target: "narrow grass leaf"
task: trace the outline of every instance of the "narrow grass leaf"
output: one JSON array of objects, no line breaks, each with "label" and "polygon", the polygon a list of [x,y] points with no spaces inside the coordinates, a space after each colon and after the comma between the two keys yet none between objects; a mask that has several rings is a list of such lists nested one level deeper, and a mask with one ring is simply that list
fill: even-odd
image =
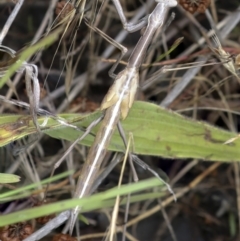
[{"label": "narrow grass leaf", "polygon": [[[100,208],[104,201],[105,200],[113,199],[118,195],[127,195],[125,194],[136,192],[150,188],[162,185],[158,178],[152,178],[147,180],[146,180],[135,183],[124,185],[119,188],[117,187],[109,190],[105,192],[96,194],[91,196],[80,199],[71,199],[42,206],[28,209],[20,211],[5,215],[0,215],[0,227],[13,223],[20,222],[25,220],[29,220],[34,218],[59,212],[72,208],[79,205],[83,211],[86,210],[94,210],[91,208]],[[100,206],[96,206],[97,203]]]},{"label": "narrow grass leaf", "polygon": [[[0,202],[3,198],[7,198],[20,193],[20,194],[27,191],[31,190],[39,186],[39,183],[32,183],[32,184],[19,188],[0,194]],[[50,178],[48,178],[40,182],[42,185],[50,183],[58,180],[68,176],[74,173],[72,172],[74,171],[68,171],[54,176]]]},{"label": "narrow grass leaf", "polygon": [[20,176],[12,174],[2,173],[0,173],[0,184],[9,183],[15,183],[20,181]]}]

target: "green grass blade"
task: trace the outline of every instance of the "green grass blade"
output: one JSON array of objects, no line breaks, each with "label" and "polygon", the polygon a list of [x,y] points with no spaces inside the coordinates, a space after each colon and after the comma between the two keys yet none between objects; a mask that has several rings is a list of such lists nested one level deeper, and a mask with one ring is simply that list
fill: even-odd
[{"label": "green grass blade", "polygon": [[[21,194],[22,193],[33,189],[39,186],[39,183],[33,183],[31,184],[26,186],[13,190],[6,192],[2,194],[0,194],[0,202],[3,198],[7,198],[10,197],[19,193]],[[53,182],[65,177],[69,176],[69,175],[73,174],[73,171],[68,171],[63,173],[62,173],[46,179],[40,182],[40,184],[44,185],[45,184]]]},{"label": "green grass blade", "polygon": [[0,88],[4,85],[13,74],[22,66],[23,62],[27,60],[28,59],[39,50],[46,47],[53,43],[57,39],[59,35],[62,31],[62,28],[58,28],[58,29],[52,32],[52,33],[45,37],[35,44],[31,46],[29,46],[22,52],[19,55],[16,62],[10,66],[9,67],[5,74],[0,80]]},{"label": "green grass blade", "polygon": [[81,207],[82,211],[89,210],[87,211],[102,207],[104,200],[108,200],[114,198],[118,195],[127,195],[125,194],[136,192],[150,188],[158,186],[163,185],[157,178],[152,178],[147,180],[146,180],[135,183],[124,185],[119,188],[117,187],[109,190],[105,192],[96,194],[91,196],[80,199],[72,199],[59,202],[38,207],[36,207],[24,210],[9,214],[0,216],[0,227],[13,223],[20,222],[25,220],[29,220],[34,218],[59,212],[70,209],[78,205],[82,206]]},{"label": "green grass blade", "polygon": [[20,181],[20,176],[12,174],[2,173],[0,173],[0,184],[7,183],[15,183]]}]

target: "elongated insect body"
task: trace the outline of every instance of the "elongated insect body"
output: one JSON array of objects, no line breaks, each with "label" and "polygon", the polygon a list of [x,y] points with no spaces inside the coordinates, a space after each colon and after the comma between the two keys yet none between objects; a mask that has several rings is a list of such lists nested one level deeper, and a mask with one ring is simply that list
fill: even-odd
[{"label": "elongated insect body", "polygon": [[134,68],[129,72],[127,68],[119,74],[115,81],[115,82],[104,99],[101,108],[103,109],[107,109],[99,130],[95,138],[94,142],[89,151],[89,154],[85,163],[82,170],[82,174],[79,178],[78,187],[75,196],[80,198],[89,193],[92,183],[95,179],[98,170],[106,153],[109,144],[114,131],[117,124],[120,119],[120,112],[123,119],[127,116],[128,112],[132,105],[134,100],[137,88],[138,82],[138,72]]},{"label": "elongated insect body", "polygon": [[[112,86],[109,90],[102,103],[101,108],[102,110],[106,110],[104,118],[89,152],[87,159],[82,169],[77,185],[74,197],[77,198],[81,198],[90,194],[92,185],[96,178],[101,164],[104,158],[113,133],[121,117],[125,120],[134,101],[137,90],[139,78],[139,68],[146,53],[148,47],[151,42],[153,36],[158,28],[162,26],[164,22],[164,20],[169,8],[177,5],[177,0],[157,0],[158,3],[153,11],[149,16],[148,20],[148,24],[144,33],[138,42],[129,59],[128,64],[124,70],[118,74]],[[69,225],[70,232],[71,234],[79,212],[81,207],[76,207],[71,213],[70,219],[67,225]],[[113,0],[116,7],[117,8],[121,7],[119,1]],[[121,13],[122,9],[119,10]]]},{"label": "elongated insect body", "polygon": [[[138,85],[139,74],[136,68],[127,68],[119,73],[113,85],[108,92],[102,103],[101,109],[107,109],[103,120],[96,136],[94,142],[91,147],[86,161],[81,171],[82,174],[80,176],[77,184],[77,188],[75,192],[75,198],[81,198],[85,196],[89,195],[92,185],[96,178],[100,168],[102,162],[106,154],[108,145],[110,144],[111,138],[115,130],[116,126],[120,119],[120,115],[124,119],[127,115],[134,101],[134,100]],[[81,207],[76,207],[71,214],[70,223],[70,227],[72,230],[77,217]]]}]

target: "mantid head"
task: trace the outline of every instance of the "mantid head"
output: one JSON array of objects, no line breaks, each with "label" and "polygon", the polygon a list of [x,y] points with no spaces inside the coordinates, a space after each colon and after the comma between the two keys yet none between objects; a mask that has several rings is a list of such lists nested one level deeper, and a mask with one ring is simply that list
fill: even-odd
[{"label": "mantid head", "polygon": [[159,3],[163,3],[167,5],[169,7],[173,7],[177,6],[178,2],[175,0],[154,0]]}]

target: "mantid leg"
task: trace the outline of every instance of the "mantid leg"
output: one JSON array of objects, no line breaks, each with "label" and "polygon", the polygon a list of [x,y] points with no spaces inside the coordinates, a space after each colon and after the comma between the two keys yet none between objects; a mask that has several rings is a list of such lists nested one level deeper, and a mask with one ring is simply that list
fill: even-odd
[{"label": "mantid leg", "polygon": [[[148,171],[156,177],[162,182],[164,183],[171,194],[173,194],[174,197],[176,201],[176,199],[175,195],[171,187],[167,182],[166,180],[167,180],[166,174],[162,172],[162,174],[160,175],[153,169],[147,164],[138,157],[138,156],[131,153],[129,153],[129,157],[131,168],[133,165],[133,177],[137,175],[132,162],[133,161],[138,165],[143,168],[143,169]],[[119,133],[121,136],[124,143],[125,147],[127,147],[127,143],[126,138],[124,131],[120,122],[118,124],[118,129]],[[135,182],[135,179],[134,180]]]},{"label": "mantid leg", "polygon": [[[116,69],[119,63],[125,54],[128,50],[128,49],[119,43],[117,42],[109,36],[96,27],[90,25],[87,19],[85,19],[85,22],[87,26],[99,34],[107,41],[111,44],[115,46],[116,48],[120,49],[121,53],[119,57],[109,71],[109,75],[110,77],[115,79],[116,78],[116,74],[114,74],[114,72]],[[147,24],[148,20],[148,16],[144,17],[143,19],[139,20],[139,22],[135,24],[133,23],[128,23],[123,10],[121,4],[119,0],[112,0],[114,4],[119,16],[125,30],[126,30],[129,32],[133,32],[137,31],[141,29]]]},{"label": "mantid leg", "polygon": [[[120,122],[117,125],[119,133],[123,141],[125,148],[127,148],[127,142],[126,137],[124,131]],[[133,179],[136,183],[138,180],[137,174],[135,168],[133,164],[132,157],[131,153],[128,154],[129,161],[133,174]]]},{"label": "mantid leg", "polygon": [[[56,169],[60,166],[63,161],[67,156],[79,142],[83,140],[91,131],[96,125],[102,121],[103,117],[102,115],[101,117],[91,123],[86,129],[84,133],[73,142],[61,158],[56,162],[54,166],[50,177],[52,177],[53,176]],[[45,192],[45,196],[46,194],[48,189],[48,185]]]},{"label": "mantid leg", "polygon": [[128,22],[124,14],[124,12],[122,8],[121,4],[119,0],[112,0],[112,1],[114,4],[119,16],[125,30],[126,30],[131,33],[137,31],[141,29],[147,24],[148,20],[148,16],[144,17],[145,18],[140,19],[138,23],[134,23]]},{"label": "mantid leg", "polygon": [[96,27],[90,25],[88,21],[85,18],[85,21],[86,25],[94,31],[101,35],[104,39],[113,45],[117,48],[120,49],[121,53],[119,57],[115,63],[114,64],[109,71],[109,75],[110,77],[115,79],[116,77],[116,75],[114,73],[115,70],[121,60],[125,54],[128,50],[124,46],[117,42],[109,36]]},{"label": "mantid leg", "polygon": [[85,132],[81,136],[76,139],[68,149],[67,151],[61,158],[54,166],[54,170],[59,167],[59,166],[69,153],[74,147],[74,146],[84,139],[91,131],[96,125],[102,121],[103,117],[102,115],[101,117],[94,121],[87,127]]},{"label": "mantid leg", "polygon": [[109,165],[100,173],[99,174],[98,178],[95,180],[93,184],[91,189],[91,193],[93,193],[100,185],[103,181],[109,174],[114,168],[118,163],[120,163],[124,155],[122,154],[124,153],[116,153],[113,158]]}]

